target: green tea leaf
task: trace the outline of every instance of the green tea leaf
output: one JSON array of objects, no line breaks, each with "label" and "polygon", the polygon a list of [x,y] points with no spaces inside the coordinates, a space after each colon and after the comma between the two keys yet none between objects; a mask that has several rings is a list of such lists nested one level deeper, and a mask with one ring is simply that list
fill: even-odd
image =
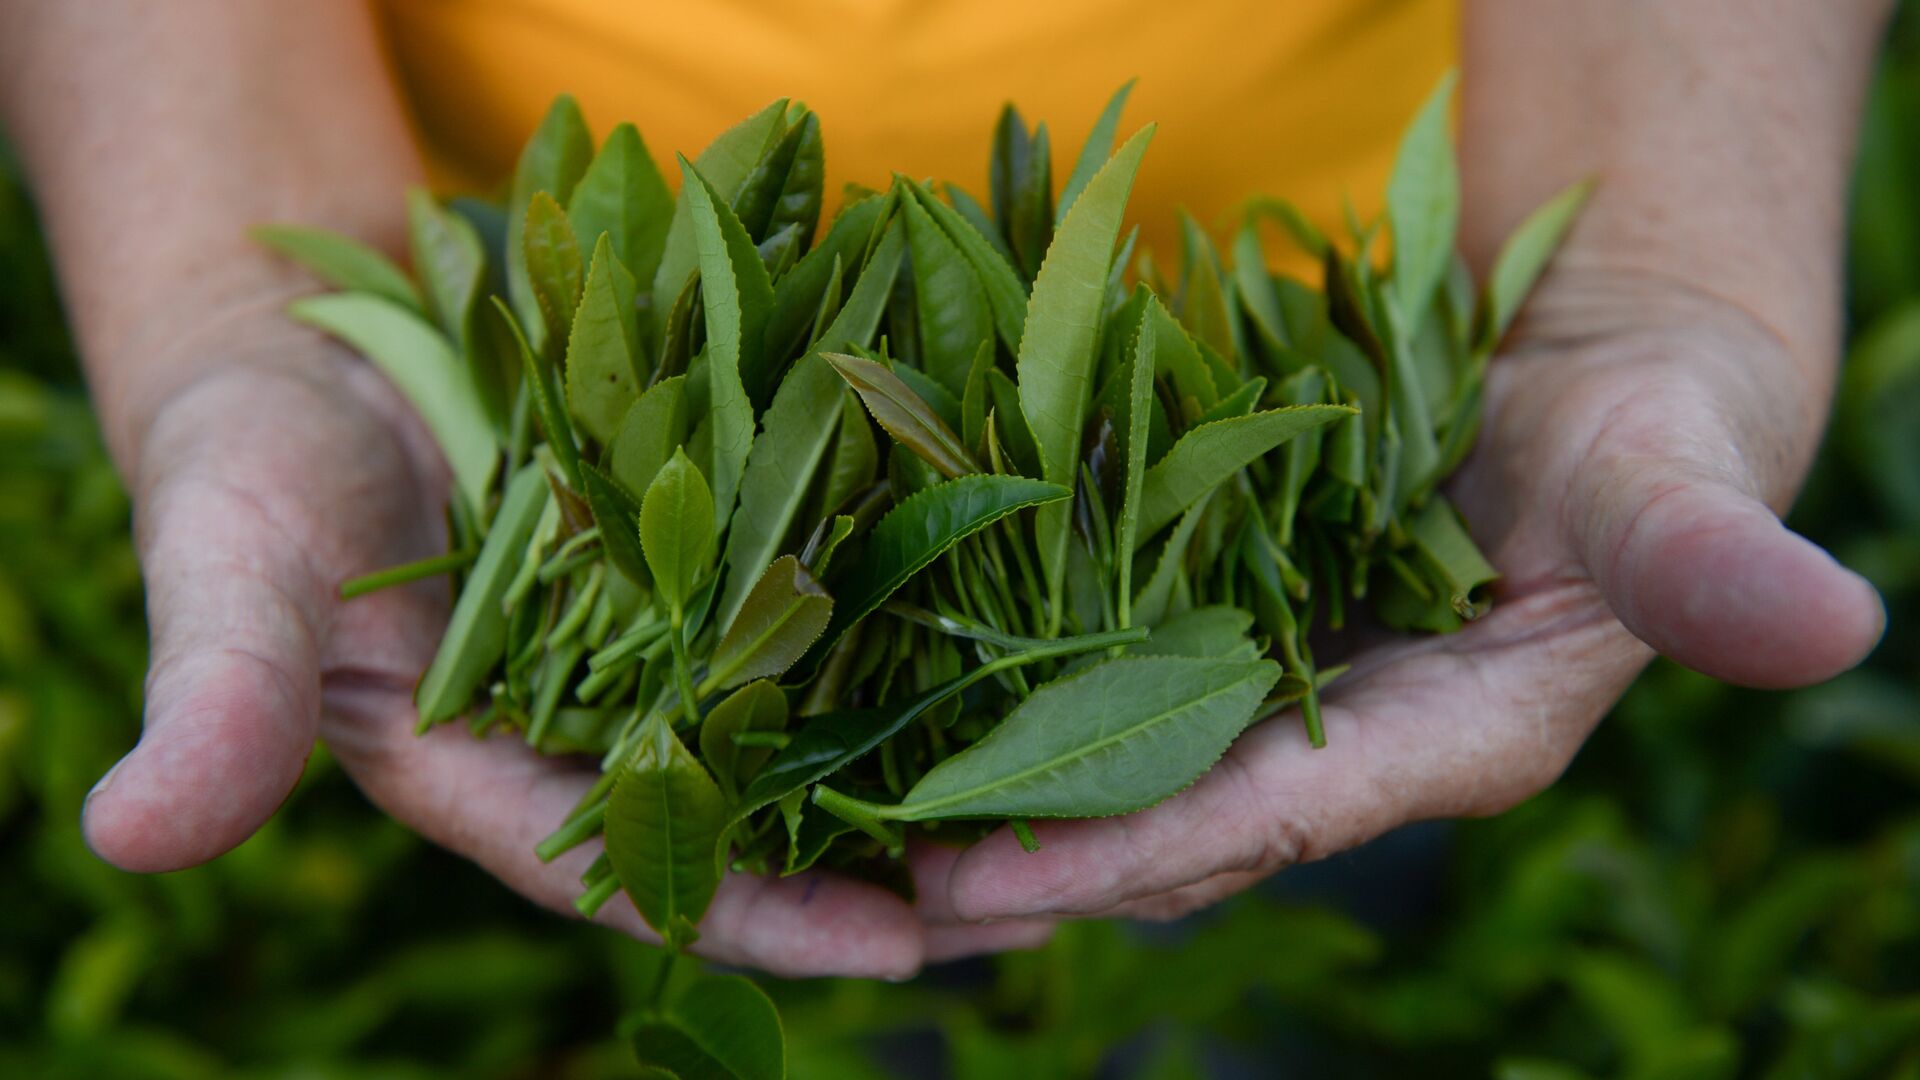
[{"label": "green tea leaf", "polygon": [[1180,402],[1192,401],[1201,411],[1213,408],[1220,401],[1220,391],[1213,374],[1200,350],[1187,331],[1158,298],[1149,294],[1146,305],[1147,318],[1154,323],[1156,348],[1155,359],[1156,373],[1168,377]]},{"label": "green tea leaf", "polygon": [[584,462],[582,470],[587,500],[600,531],[602,545],[610,561],[635,584],[645,587],[651,580],[638,532],[642,501],[611,475]]},{"label": "green tea leaf", "polygon": [[1500,575],[1487,561],[1466,531],[1457,513],[1443,496],[1434,494],[1408,524],[1408,533],[1418,551],[1445,586],[1448,603],[1462,619],[1473,619],[1486,612],[1490,603],[1484,588]]},{"label": "green tea leaf", "polygon": [[288,306],[290,316],[339,338],[369,359],[389,379],[419,414],[447,459],[458,492],[472,514],[483,510],[500,455],[492,425],[470,374],[443,336],[417,314],[388,300],[367,294],[339,293],[300,298]]},{"label": "green tea leaf", "polygon": [[707,332],[706,350],[710,416],[713,422],[713,446],[709,469],[713,485],[716,532],[726,527],[753,442],[754,417],[742,380],[742,359],[760,356],[765,322],[772,303],[772,289],[763,266],[744,230],[714,188],[682,157],[683,188],[689,199],[698,256]]},{"label": "green tea leaf", "polygon": [[1236,314],[1231,308],[1221,263],[1209,237],[1191,214],[1182,213],[1182,227],[1186,274],[1181,294],[1181,321],[1191,332],[1195,339],[1221,356],[1232,357],[1239,353],[1234,340]]},{"label": "green tea leaf", "polygon": [[420,294],[406,274],[382,253],[347,236],[326,230],[289,225],[262,225],[249,230],[253,239],[294,261],[323,281],[338,288],[371,294],[416,312],[423,308]]},{"label": "green tea leaf", "polygon": [[[787,100],[781,98],[720,135],[695,158],[695,168],[719,196],[719,201],[729,205],[768,146],[784,134]],[[652,309],[656,319],[671,311],[700,265],[699,249],[694,236],[690,187],[684,180],[652,286]]]},{"label": "green tea leaf", "polygon": [[1455,76],[1449,72],[1427,99],[1401,141],[1387,191],[1387,214],[1393,236],[1394,256],[1392,300],[1410,331],[1423,316],[1453,256],[1460,206],[1460,179],[1448,126]]},{"label": "green tea leaf", "polygon": [[650,285],[659,266],[673,214],[674,199],[637,129],[628,122],[614,127],[574,188],[567,203],[567,213],[574,226],[580,250],[593,251],[603,233],[611,239],[613,253],[638,281]]},{"label": "green tea leaf", "polygon": [[477,559],[462,588],[436,655],[416,688],[415,699],[421,729],[460,715],[499,660],[506,643],[507,619],[501,603],[551,496],[541,466],[529,463],[512,476]]},{"label": "green tea leaf", "polygon": [[1037,475],[1040,471],[1039,452],[1032,432],[1021,409],[1018,388],[997,366],[987,370],[986,384],[991,406],[989,412],[992,422],[989,426],[995,428],[1013,465],[1024,475]]},{"label": "green tea leaf", "polygon": [[1131,334],[1133,341],[1126,367],[1127,383],[1126,411],[1116,425],[1124,458],[1121,507],[1116,523],[1113,543],[1117,566],[1116,581],[1118,625],[1123,628],[1131,624],[1132,588],[1132,552],[1135,548],[1146,470],[1149,419],[1151,411],[1156,356],[1155,326],[1143,310]]},{"label": "green tea leaf", "polygon": [[735,822],[799,789],[827,777],[864,756],[941,703],[985,678],[1028,664],[1145,640],[1145,631],[1135,629],[1059,639],[990,660],[913,698],[875,708],[835,712],[813,717],[746,787],[732,815]]},{"label": "green tea leaf", "polygon": [[970,474],[923,490],[895,506],[875,527],[867,539],[863,554],[833,590],[837,602],[827,631],[802,662],[802,670],[811,670],[846,629],[872,612],[913,575],[961,539],[1022,508],[1064,500],[1072,493],[1065,487],[1019,477]]},{"label": "green tea leaf", "polygon": [[411,260],[422,281],[430,313],[450,340],[462,346],[467,346],[475,308],[486,276],[486,256],[478,233],[465,218],[444,208],[425,188],[413,187],[407,192]]},{"label": "green tea leaf", "polygon": [[957,397],[966,394],[968,374],[983,342],[990,344],[994,334],[991,310],[977,274],[917,200],[907,199],[904,203],[922,345],[921,365],[925,372]]},{"label": "green tea leaf", "polygon": [[1113,659],[1038,688],[985,738],[932,768],[898,806],[882,808],[883,817],[900,820],[964,817],[1095,817],[1129,813],[1159,802],[1190,785],[1216,761],[1243,729],[1256,719],[1259,705],[1282,672],[1276,662],[1166,656]]},{"label": "green tea leaf", "polygon": [[523,256],[528,279],[544,329],[540,335],[529,334],[529,342],[542,359],[559,354],[567,328],[571,326],[584,284],[583,257],[572,226],[558,200],[544,191],[535,193],[529,203],[522,233]]},{"label": "green tea leaf", "polygon": [[749,236],[762,241],[790,225],[797,226],[802,239],[810,240],[816,230],[823,202],[824,168],[823,147],[817,114],[808,110],[797,123],[791,123],[782,138],[768,150],[745,180],[732,206]]},{"label": "green tea leaf", "polygon": [[[803,358],[780,384],[750,453],[740,487],[740,506],[730,525],[726,558],[729,574],[720,608],[719,628],[727,629],[755,579],[755,572],[774,558],[798,516],[831,436],[842,423],[839,402],[843,393],[841,379],[816,351]],[[864,346],[874,333],[893,287],[905,242],[901,229],[889,229],[847,301],[821,339],[822,346],[838,348]]]},{"label": "green tea leaf", "polygon": [[[838,263],[845,280],[856,281],[872,247],[874,256],[880,254],[879,244],[871,244],[878,224],[893,202],[889,197],[871,196],[842,209],[818,244],[805,252],[789,272],[775,282],[772,305],[763,335],[764,369],[775,380],[782,374],[781,367],[788,359],[802,353],[811,344],[810,335]],[[890,291],[894,269],[890,267],[885,271]],[[768,386],[765,395],[770,398],[775,388]],[[756,406],[764,399],[755,397]]]},{"label": "green tea leaf", "polygon": [[771,756],[770,748],[735,744],[734,735],[747,731],[776,732],[786,729],[789,713],[786,695],[769,679],[759,679],[746,684],[713,707],[702,722],[699,736],[701,755],[711,770],[717,784],[730,802],[734,799],[739,779],[751,776]]},{"label": "green tea leaf", "polygon": [[635,305],[636,281],[613,253],[609,233],[601,233],[567,343],[565,358],[565,388],[570,412],[587,434],[603,446],[610,443],[621,422],[640,396],[642,377],[637,361],[639,328]]},{"label": "green tea leaf", "polygon": [[834,602],[792,554],[779,556],[759,577],[709,659],[709,672],[705,683],[715,690],[729,689],[753,679],[779,677],[806,653],[828,625]]},{"label": "green tea leaf", "polygon": [[685,390],[686,376],[675,375],[651,386],[626,412],[607,449],[606,466],[612,477],[630,491],[645,493],[659,470],[688,436],[688,414]]},{"label": "green tea leaf", "polygon": [[616,874],[645,921],[663,938],[667,948],[677,950],[693,943],[699,936],[695,928],[717,890],[720,874],[713,855],[727,828],[726,802],[704,767],[689,753],[660,713],[650,711],[637,736],[634,754],[624,765],[608,799],[605,820],[606,849]]},{"label": "green tea leaf", "polygon": [[901,445],[912,451],[947,477],[953,478],[981,471],[959,439],[934,410],[896,375],[879,363],[839,353],[828,353],[823,356],[858,395],[875,419]]},{"label": "green tea leaf", "polygon": [[593,141],[577,104],[570,95],[559,95],[523,149],[516,166],[506,213],[505,255],[507,294],[513,311],[536,353],[545,354],[547,331],[525,262],[524,235],[526,218],[534,195],[544,191],[557,202],[567,201],[594,155]]},{"label": "green tea leaf", "polygon": [[1252,613],[1235,607],[1216,605],[1186,611],[1155,625],[1150,640],[1128,647],[1127,652],[1132,655],[1162,655],[1205,658],[1259,660],[1259,651],[1248,635],[1254,620]]},{"label": "green tea leaf", "polygon": [[1185,570],[1184,564],[1187,552],[1213,494],[1211,489],[1201,495],[1182,515],[1168,539],[1148,581],[1134,600],[1135,622],[1150,626],[1159,625],[1167,618],[1177,586]]},{"label": "green tea leaf", "polygon": [[644,555],[660,596],[672,609],[682,609],[709,565],[714,544],[713,500],[707,481],[683,450],[677,448],[672,458],[660,469],[643,497],[639,528]]},{"label": "green tea leaf", "polygon": [[1145,476],[1137,543],[1153,535],[1201,497],[1242,468],[1293,437],[1329,424],[1355,411],[1345,406],[1315,405],[1284,407],[1202,425],[1189,430]]},{"label": "green tea leaf", "polygon": [[1588,180],[1573,185],[1530,214],[1503,244],[1487,283],[1480,329],[1475,337],[1481,352],[1489,353],[1498,346],[1526,298],[1592,192],[1593,182]]},{"label": "green tea leaf", "polygon": [[695,983],[660,1010],[646,1014],[628,1037],[642,1068],[652,1075],[688,1080],[784,1080],[787,1074],[784,1040],[776,1007],[748,977],[737,975],[702,975]]},{"label": "green tea leaf", "polygon": [[924,210],[937,222],[972,267],[985,290],[996,330],[1009,349],[1018,352],[1023,335],[1028,303],[1027,290],[1012,266],[977,228],[919,184],[908,180],[907,189]]},{"label": "green tea leaf", "polygon": [[1125,104],[1137,80],[1129,79],[1112,95],[1089,134],[1073,169],[1060,194],[1056,217],[1061,222],[1080,194],[1112,153],[1117,135],[1118,123]]},{"label": "green tea leaf", "polygon": [[821,508],[823,514],[842,510],[850,499],[873,484],[879,465],[879,450],[866,412],[856,396],[842,384],[840,391],[842,398],[837,431],[822,493]]},{"label": "green tea leaf", "polygon": [[[1017,366],[1020,403],[1037,447],[1042,479],[1069,487],[1075,483],[1084,416],[1091,395],[1098,334],[1111,258],[1132,182],[1154,130],[1151,124],[1132,137],[1095,176],[1064,221],[1035,280]],[[1047,596],[1056,620],[1061,610],[1071,509],[1064,503],[1041,510],[1036,519],[1036,535]]]},{"label": "green tea leaf", "polygon": [[533,353],[531,344],[504,301],[496,296],[492,300],[497,324],[504,327],[520,353],[524,390],[532,397],[533,413],[538,419],[549,449],[560,463],[569,482],[577,486],[583,483],[580,477],[580,453],[564,403],[560,400],[551,370]]}]

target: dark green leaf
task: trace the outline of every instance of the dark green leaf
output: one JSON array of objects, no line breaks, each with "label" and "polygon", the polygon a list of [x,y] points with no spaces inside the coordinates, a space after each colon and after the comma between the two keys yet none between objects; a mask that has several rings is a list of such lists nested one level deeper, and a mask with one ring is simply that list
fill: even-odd
[{"label": "dark green leaf", "polygon": [[979,468],[958,438],[934,410],[894,374],[879,363],[843,354],[829,353],[824,357],[859,396],[877,421],[899,443],[912,451],[949,478],[980,472]]},{"label": "dark green leaf", "polygon": [[[843,392],[841,380],[818,354],[809,354],[785,377],[764,418],[763,429],[754,441],[741,484],[739,510],[731,522],[727,550],[729,576],[720,609],[719,627],[726,629],[759,571],[778,553],[807,496],[830,437],[841,423],[838,405]],[[894,282],[905,241],[898,227],[888,230],[873,259],[821,341],[839,347],[863,345],[872,336]],[[836,468],[843,455],[835,452]],[[868,435],[869,461],[873,458]]]},{"label": "dark green leaf", "polygon": [[884,817],[901,820],[965,817],[1095,817],[1129,813],[1154,804],[1189,786],[1216,761],[1240,732],[1256,718],[1259,705],[1282,672],[1275,662],[1165,656],[1115,659],[1040,687],[981,741],[933,767],[898,806],[881,808]]},{"label": "dark green leaf", "polygon": [[600,532],[602,546],[611,562],[634,583],[645,587],[651,580],[638,532],[641,500],[611,475],[589,464],[583,463],[582,470],[587,499]]},{"label": "dark green leaf", "polygon": [[753,679],[779,677],[806,653],[827,626],[834,602],[792,554],[779,556],[759,577],[710,657],[706,685],[712,690],[727,690]]},{"label": "dark green leaf", "polygon": [[797,226],[802,240],[810,240],[817,226],[823,202],[824,166],[820,125],[817,115],[809,110],[796,124],[792,122],[778,142],[770,146],[743,183],[732,205],[747,233],[758,242],[790,225]]},{"label": "dark green leaf", "polygon": [[1147,472],[1143,487],[1138,544],[1172,522],[1180,513],[1233,474],[1291,438],[1333,422],[1354,412],[1346,406],[1317,405],[1285,407],[1198,426],[1184,434],[1164,458]]},{"label": "dark green leaf", "polygon": [[716,531],[726,527],[753,442],[754,415],[742,381],[742,358],[760,356],[765,322],[772,303],[772,291],[764,267],[745,232],[714,188],[681,158],[685,192],[690,202],[708,335],[706,350],[710,416],[713,422],[713,446],[709,469],[713,486]]},{"label": "dark green leaf", "polygon": [[[1042,479],[1071,488],[1076,481],[1083,422],[1091,394],[1098,335],[1110,262],[1133,179],[1154,130],[1151,124],[1133,136],[1095,176],[1064,221],[1035,281],[1017,366],[1020,403],[1037,447]],[[1061,612],[1071,509],[1064,503],[1042,509],[1036,517],[1036,537],[1047,596],[1056,620]]]},{"label": "dark green leaf", "polygon": [[660,713],[651,711],[637,734],[633,755],[623,766],[610,795],[605,815],[606,848],[614,870],[642,917],[663,939],[669,950],[683,948],[698,939],[696,927],[716,891],[720,875],[713,855],[727,828],[726,802],[704,767],[689,753]]},{"label": "dark green leaf", "polygon": [[1113,94],[1090,132],[1073,169],[1061,192],[1056,217],[1063,221],[1072,205],[1113,151],[1120,117],[1127,99],[1135,85],[1135,80],[1130,79]]},{"label": "dark green leaf", "polygon": [[568,215],[575,228],[580,250],[593,251],[602,232],[611,239],[613,253],[641,284],[651,285],[661,259],[673,213],[674,199],[638,131],[632,124],[622,123],[613,129],[574,188],[567,203]]},{"label": "dark green leaf", "polygon": [[959,540],[1020,509],[1065,499],[1071,494],[1068,488],[1019,477],[973,475],[951,480],[921,492],[895,506],[869,534],[862,557],[835,586],[836,605],[828,630],[801,665],[809,672],[845,630],[873,611],[907,580]]},{"label": "dark green leaf", "polygon": [[629,1037],[642,1068],[682,1080],[785,1080],[786,1070],[784,1039],[775,1005],[749,978],[737,975],[704,975],[663,1009],[645,1015]]},{"label": "dark green leaf", "polygon": [[702,722],[700,732],[700,751],[721,790],[730,802],[734,799],[739,780],[751,777],[770,755],[770,748],[756,746],[740,746],[734,740],[735,735],[747,731],[782,732],[788,724],[788,703],[785,695],[770,679],[759,679],[748,683],[713,707]]},{"label": "dark green leaf", "polygon": [[519,569],[535,527],[551,496],[541,466],[529,463],[512,476],[474,565],[465,582],[435,656],[416,688],[415,701],[422,728],[456,717],[464,710],[501,657],[506,641],[507,617],[500,604],[515,573]]},{"label": "dark green leaf", "polygon": [[955,694],[994,674],[1042,660],[1063,657],[1143,640],[1144,630],[1110,632],[1051,641],[988,661],[917,696],[877,708],[830,713],[812,718],[748,785],[733,813],[734,822],[851,764]]},{"label": "dark green leaf", "polygon": [[686,439],[688,432],[688,415],[685,391],[686,376],[674,376],[655,383],[628,410],[608,447],[606,464],[611,476],[630,491],[644,494],[659,470]]},{"label": "dark green leaf", "polygon": [[956,397],[967,393],[967,376],[984,341],[990,346],[994,335],[992,315],[984,289],[972,267],[917,200],[907,199],[904,203],[922,343],[921,367]]},{"label": "dark green leaf", "polygon": [[1014,269],[977,228],[919,184],[909,181],[907,187],[913,197],[944,230],[973,268],[985,290],[997,333],[1010,350],[1018,351],[1023,334],[1028,302],[1027,291]]},{"label": "dark green leaf", "polygon": [[[723,133],[695,158],[695,167],[719,196],[719,202],[729,205],[768,146],[784,134],[787,100],[776,101]],[[690,186],[683,182],[653,284],[651,309],[657,318],[671,311],[700,265],[700,253],[694,236]]]}]

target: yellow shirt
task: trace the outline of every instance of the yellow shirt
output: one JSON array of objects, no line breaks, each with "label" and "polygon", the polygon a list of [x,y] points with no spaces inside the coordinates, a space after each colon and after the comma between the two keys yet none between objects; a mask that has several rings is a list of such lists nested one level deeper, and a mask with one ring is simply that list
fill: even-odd
[{"label": "yellow shirt", "polygon": [[1344,193],[1365,213],[1378,207],[1398,132],[1456,54],[1455,0],[687,0],[664,4],[627,0],[384,0],[387,39],[439,182],[487,187],[509,174],[518,147],[558,92],[574,93],[597,135],[623,120],[634,120],[671,183],[673,151],[692,155],[716,134],[776,97],[802,100],[820,114],[826,151],[830,213],[846,180],[882,187],[894,171],[950,180],[985,198],[990,136],[1000,105],[1011,99],[1031,123],[1049,122],[1056,183],[1062,183],[1107,96],[1129,77],[1140,79],[1122,120],[1121,137],[1149,120],[1161,125],[1137,181],[1131,211],[1149,247],[1169,256],[1176,250],[1174,208],[1184,207],[1218,230],[1241,200],[1256,194],[1285,195],[1323,225],[1338,222]]}]

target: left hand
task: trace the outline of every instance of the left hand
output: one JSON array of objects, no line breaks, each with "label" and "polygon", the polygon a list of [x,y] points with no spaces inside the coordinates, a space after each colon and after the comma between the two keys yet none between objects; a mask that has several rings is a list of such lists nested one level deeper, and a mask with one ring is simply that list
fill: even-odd
[{"label": "left hand", "polygon": [[1335,854],[1409,821],[1500,813],[1550,785],[1655,651],[1715,677],[1757,687],[1795,687],[1824,680],[1858,663],[1877,643],[1885,615],[1873,587],[1778,521],[1815,450],[1829,392],[1755,316],[1655,275],[1562,262],[1489,375],[1486,422],[1477,450],[1449,488],[1501,577],[1491,613],[1451,636],[1389,639],[1363,650],[1324,698],[1328,746],[1313,750],[1293,712],[1251,727],[1212,770],[1183,794],[1137,815],[1035,824],[1042,850],[1028,855],[1004,829],[945,865],[947,898],[959,920],[1108,915],[1173,918],[1234,893],[1283,867]]}]

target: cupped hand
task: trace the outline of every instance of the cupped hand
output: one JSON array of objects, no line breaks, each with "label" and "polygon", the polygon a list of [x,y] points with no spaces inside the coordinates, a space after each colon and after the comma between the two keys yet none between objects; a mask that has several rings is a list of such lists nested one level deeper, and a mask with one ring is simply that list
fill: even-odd
[{"label": "cupped hand", "polygon": [[[543,866],[534,855],[534,844],[561,821],[595,776],[591,762],[540,757],[515,738],[476,740],[459,724],[416,738],[412,688],[444,629],[448,600],[444,583],[422,583],[341,602],[336,587],[346,578],[444,550],[445,467],[422,425],[379,374],[345,350],[284,321],[276,309],[221,328],[233,356],[210,363],[154,411],[130,468],[153,638],[143,734],[137,746],[98,784],[85,807],[85,836],[97,854],[128,871],[168,871],[207,861],[245,840],[287,798],[319,736],[370,800],[429,839],[463,855],[543,906],[571,914],[580,874],[599,849],[596,843]],[[1020,942],[1017,929],[965,927],[929,930],[907,904],[878,887],[827,874],[765,879],[729,874],[704,921],[698,953],[783,974],[905,977],[925,960]],[[645,940],[656,940],[624,897],[604,907],[599,919]]]},{"label": "cupped hand", "polygon": [[1489,376],[1486,420],[1478,448],[1449,489],[1501,576],[1491,613],[1449,637],[1389,638],[1364,648],[1324,699],[1328,746],[1313,750],[1293,712],[1250,728],[1211,771],[1182,795],[1134,816],[1035,825],[1042,850],[1028,855],[1005,829],[954,859],[941,857],[952,914],[962,920],[1113,914],[1171,918],[1226,896],[1285,866],[1334,854],[1408,821],[1499,813],[1549,785],[1656,650],[1700,672],[1749,686],[1788,687],[1818,682],[1858,663],[1879,639],[1885,614],[1872,587],[1779,521],[1815,450],[1828,402],[1827,365],[1795,357],[1757,317],[1679,283],[1635,272],[1569,267],[1550,276]]}]

